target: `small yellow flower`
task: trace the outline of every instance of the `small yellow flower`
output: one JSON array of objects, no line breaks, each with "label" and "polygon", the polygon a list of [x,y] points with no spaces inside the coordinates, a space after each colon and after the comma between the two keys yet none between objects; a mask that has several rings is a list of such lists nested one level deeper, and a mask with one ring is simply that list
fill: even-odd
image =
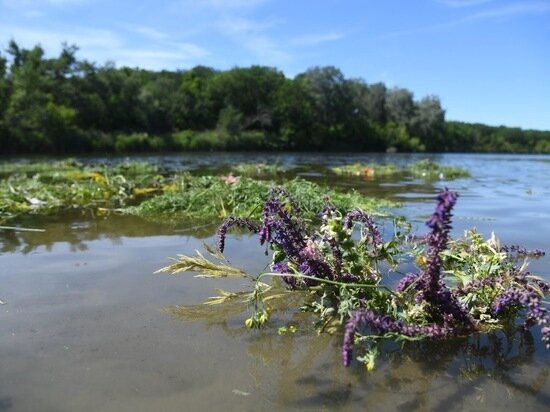
[{"label": "small yellow flower", "polygon": [[425,267],[427,263],[427,259],[424,255],[420,255],[416,257],[416,264],[420,267]]}]

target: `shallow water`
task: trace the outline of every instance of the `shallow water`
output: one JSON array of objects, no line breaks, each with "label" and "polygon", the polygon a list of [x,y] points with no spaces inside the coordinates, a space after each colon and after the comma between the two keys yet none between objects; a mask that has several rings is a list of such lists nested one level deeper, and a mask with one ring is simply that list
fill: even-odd
[{"label": "shallow water", "polygon": [[[113,216],[98,220],[82,214],[47,217],[29,217],[13,223],[45,229],[43,233],[0,231],[0,299],[8,303],[0,308],[0,411],[158,411],[367,410],[375,409],[408,411],[439,410],[545,410],[550,403],[550,353],[540,344],[540,332],[536,327],[531,334],[508,336],[504,333],[437,345],[407,347],[405,351],[390,346],[373,373],[366,373],[359,364],[345,369],[340,362],[340,338],[313,334],[307,315],[287,312],[274,320],[276,327],[257,332],[244,329],[245,314],[196,322],[185,321],[162,311],[169,305],[199,303],[215,293],[215,286],[237,291],[247,287],[241,280],[220,282],[195,279],[190,275],[153,275],[154,271],[169,263],[168,257],[195,252],[203,241],[211,242],[216,225],[173,227],[130,217]],[[550,173],[550,156],[478,155],[437,155],[433,160],[470,169],[473,178],[446,182],[427,183],[420,179],[400,182],[364,181],[354,178],[336,179],[326,173],[326,167],[358,161],[397,162],[401,164],[424,158],[412,155],[242,154],[207,154],[146,157],[168,168],[184,168],[194,171],[222,171],[232,164],[244,161],[278,162],[294,167],[297,174],[307,178],[405,202],[402,212],[412,218],[418,231],[424,233],[423,222],[433,209],[433,195],[446,184],[461,195],[455,209],[454,233],[460,235],[465,228],[475,226],[487,236],[494,230],[503,243],[550,250],[550,186],[546,180]],[[235,234],[227,241],[227,254],[232,262],[252,273],[261,272],[269,260],[254,238]],[[550,281],[550,255],[531,263],[530,270]],[[295,335],[278,335],[275,328],[290,321],[299,326]],[[86,162],[114,162],[122,159],[86,158]]]}]

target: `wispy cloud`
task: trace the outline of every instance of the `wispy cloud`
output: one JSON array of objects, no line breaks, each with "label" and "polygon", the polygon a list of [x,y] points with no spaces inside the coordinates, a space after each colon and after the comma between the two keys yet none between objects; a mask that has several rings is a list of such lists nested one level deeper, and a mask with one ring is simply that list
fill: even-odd
[{"label": "wispy cloud", "polygon": [[170,4],[170,6],[173,10],[184,11],[187,13],[191,13],[199,11],[207,11],[210,13],[215,13],[244,12],[252,10],[266,3],[271,0],[199,0],[201,1],[193,0],[177,0]]},{"label": "wispy cloud", "polygon": [[169,35],[154,28],[146,26],[126,24],[122,26],[127,30],[136,33],[153,40],[160,40],[165,39],[169,37]]},{"label": "wispy cloud", "polygon": [[36,9],[45,6],[63,6],[83,4],[89,2],[89,0],[2,0],[2,4],[11,8],[27,9],[30,8]]},{"label": "wispy cloud", "polygon": [[298,46],[313,46],[328,42],[337,41],[342,39],[346,36],[342,33],[334,32],[310,35],[306,35],[298,37],[292,40],[291,43]]},{"label": "wispy cloud", "polygon": [[158,70],[186,66],[196,63],[196,58],[201,58],[207,54],[206,50],[191,44],[182,44],[177,49],[172,48],[168,50],[163,50],[143,48],[122,48],[116,51],[117,58],[116,63],[119,66],[124,66],[146,68],[152,70]]},{"label": "wispy cloud", "polygon": [[209,51],[195,44],[184,42],[157,42],[152,46],[145,47],[132,45],[126,38],[110,30],[82,28],[70,30],[27,29],[18,27],[0,26],[0,38],[5,39],[13,38],[20,45],[27,48],[33,47],[38,41],[48,55],[57,55],[63,42],[80,46],[83,58],[102,64],[107,61],[114,61],[119,66],[139,67],[154,70],[180,68],[184,65],[198,64],[200,59],[208,55]]},{"label": "wispy cloud", "polygon": [[238,18],[234,17],[224,19],[219,22],[217,26],[220,31],[225,35],[230,37],[234,42],[243,47],[254,56],[254,59],[260,59],[262,63],[278,65],[285,63],[291,60],[291,55],[281,47],[279,43],[268,34],[268,30],[280,23],[276,21],[266,21],[262,22],[240,17]]},{"label": "wispy cloud", "polygon": [[109,30],[93,29],[82,28],[78,30],[62,31],[58,29],[53,30],[43,29],[31,29],[18,26],[6,26],[4,25],[0,27],[0,38],[5,39],[13,38],[19,43],[27,47],[31,47],[38,43],[48,52],[53,52],[59,49],[61,43],[66,42],[70,44],[76,44],[80,47],[94,49],[99,48],[110,49],[122,47],[122,41],[116,34]]},{"label": "wispy cloud", "polygon": [[443,4],[450,7],[459,8],[475,6],[493,1],[494,0],[434,0],[438,3]]},{"label": "wispy cloud", "polygon": [[224,18],[216,23],[217,27],[227,34],[236,35],[257,35],[266,31],[274,27],[278,23],[275,21],[262,21],[248,19],[248,18],[232,16],[230,17]]},{"label": "wispy cloud", "polygon": [[514,3],[501,7],[489,9],[471,14],[461,18],[432,25],[388,33],[378,37],[383,39],[406,36],[415,34],[426,33],[453,28],[460,25],[477,21],[493,19],[504,17],[518,17],[522,15],[542,15],[550,13],[550,2],[542,1],[530,2]]},{"label": "wispy cloud", "polygon": [[195,59],[204,57],[209,55],[211,53],[207,49],[191,43],[170,43],[170,46],[174,48],[179,51],[178,54],[180,58],[189,59]]},{"label": "wispy cloud", "polygon": [[255,7],[267,2],[269,0],[205,0],[201,2],[202,5],[214,7],[220,9],[238,9]]},{"label": "wispy cloud", "polygon": [[511,4],[503,7],[486,10],[471,15],[459,20],[461,22],[466,22],[470,21],[495,18],[507,16],[517,16],[527,14],[545,14],[550,12],[550,2],[527,2]]},{"label": "wispy cloud", "polygon": [[81,5],[89,2],[89,0],[0,0],[0,6],[4,6],[5,8],[10,9],[10,13],[15,12],[22,16],[35,19],[44,17],[53,9],[66,9],[70,7]]},{"label": "wispy cloud", "polygon": [[291,55],[285,51],[274,41],[268,37],[264,36],[259,36],[245,39],[243,45],[248,50],[263,64],[278,66],[284,65],[292,59]]}]

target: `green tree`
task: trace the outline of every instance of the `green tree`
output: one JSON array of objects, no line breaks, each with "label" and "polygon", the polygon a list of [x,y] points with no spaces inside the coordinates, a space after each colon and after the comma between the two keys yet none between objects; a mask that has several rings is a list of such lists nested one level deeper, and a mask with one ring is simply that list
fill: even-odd
[{"label": "green tree", "polygon": [[416,113],[413,93],[406,89],[402,88],[394,88],[387,91],[385,103],[386,114],[388,122],[392,122],[398,125],[407,127],[411,126],[414,117]]},{"label": "green tree", "polygon": [[302,83],[302,85],[314,102],[316,115],[314,137],[320,147],[329,146],[334,147],[348,144],[349,137],[346,132],[346,124],[351,118],[353,114],[353,98],[351,88],[340,70],[332,66],[325,67],[315,67],[308,70],[304,73],[297,76],[296,80]]},{"label": "green tree", "polygon": [[246,130],[258,130],[269,131],[273,130],[273,113],[274,99],[278,89],[284,84],[285,78],[283,74],[275,69],[261,66],[253,66],[249,68],[237,68],[217,74],[209,84],[209,94],[214,106],[214,110],[218,112],[230,106],[242,114],[242,122],[241,129]]},{"label": "green tree", "polygon": [[283,149],[307,149],[318,148],[321,142],[315,138],[319,136],[316,132],[316,126],[315,119],[316,113],[315,101],[307,92],[302,82],[295,80],[287,79],[276,92],[274,96],[274,120],[275,126],[278,131],[272,138],[273,146]]},{"label": "green tree", "polygon": [[445,129],[445,112],[442,108],[439,98],[435,96],[426,96],[416,104],[415,113],[410,126],[410,134],[420,139],[427,150],[432,152],[443,151],[447,149],[447,143],[444,135]]},{"label": "green tree", "polygon": [[188,129],[200,131],[214,128],[218,119],[219,109],[216,111],[210,96],[210,83],[217,72],[211,68],[203,66],[198,66],[181,74],[180,84],[169,112],[170,122],[176,130],[183,130]]}]

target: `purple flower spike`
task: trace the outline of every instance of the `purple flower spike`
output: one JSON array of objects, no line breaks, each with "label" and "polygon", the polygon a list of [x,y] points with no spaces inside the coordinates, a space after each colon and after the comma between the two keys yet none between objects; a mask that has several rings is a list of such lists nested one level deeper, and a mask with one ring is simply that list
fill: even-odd
[{"label": "purple flower spike", "polygon": [[537,249],[529,250],[524,247],[517,245],[503,245],[500,249],[501,252],[511,253],[515,253],[518,257],[527,256],[537,258],[545,256],[545,251],[541,249]]},{"label": "purple flower spike", "polygon": [[354,221],[363,223],[365,226],[371,238],[371,243],[375,248],[380,245],[384,243],[380,232],[373,220],[372,217],[362,210],[360,209],[354,209],[345,216],[343,225],[347,229],[351,229]]},{"label": "purple flower spike", "polygon": [[344,366],[349,366],[351,362],[354,340],[354,336],[357,329],[362,326],[367,326],[380,335],[383,335],[389,332],[396,333],[409,337],[421,336],[422,335],[429,338],[444,338],[449,336],[454,333],[454,329],[446,325],[442,326],[436,324],[420,325],[407,324],[401,321],[394,319],[387,315],[381,315],[365,309],[353,312],[347,323],[345,328],[342,352],[342,358]]},{"label": "purple flower spike", "polygon": [[230,227],[236,226],[240,227],[244,227],[248,229],[253,233],[257,233],[259,229],[258,225],[252,222],[251,220],[244,218],[229,217],[221,225],[218,230],[218,248],[221,253],[223,253],[225,246],[225,242],[227,231]]},{"label": "purple flower spike", "polygon": [[398,283],[396,287],[396,291],[400,293],[404,291],[412,284],[416,281],[417,281],[419,277],[418,273],[407,273]]},{"label": "purple flower spike", "polygon": [[464,326],[473,324],[471,318],[466,310],[446,286],[443,282],[441,274],[442,261],[440,253],[446,249],[449,239],[449,233],[451,229],[451,211],[457,200],[458,194],[446,188],[436,196],[438,201],[434,215],[425,223],[433,230],[425,237],[429,248],[426,268],[421,272],[419,280],[419,288],[424,299],[431,304],[431,315],[434,320],[438,319],[445,315],[452,315],[453,320],[460,321]]}]

